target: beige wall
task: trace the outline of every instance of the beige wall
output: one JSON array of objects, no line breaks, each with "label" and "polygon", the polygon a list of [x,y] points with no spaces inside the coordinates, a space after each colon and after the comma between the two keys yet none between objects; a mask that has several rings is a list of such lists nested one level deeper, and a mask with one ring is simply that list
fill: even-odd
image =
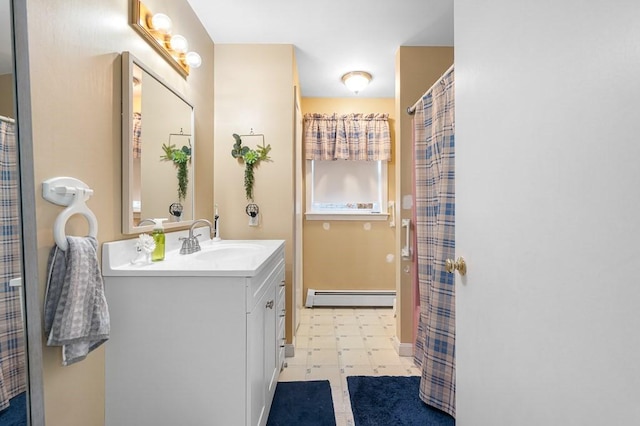
[{"label": "beige wall", "polygon": [[[399,201],[406,195],[411,195],[413,191],[413,184],[412,169],[413,165],[412,144],[412,117],[406,113],[406,109],[414,104],[453,63],[454,59],[454,47],[400,47],[396,54],[396,115],[398,119],[396,127],[396,138],[399,149],[398,158],[399,167],[396,172],[396,187]],[[400,312],[400,319],[397,323],[397,335],[400,343],[413,343],[413,334],[414,330],[413,319],[414,303],[412,281],[415,265],[414,261],[400,261],[396,272],[399,296],[397,302]],[[401,209],[401,202],[398,202],[398,224],[401,218],[411,218],[411,209]],[[401,244],[402,233],[396,233],[396,244]],[[402,269],[409,265],[408,273]]]},{"label": "beige wall", "polygon": [[[73,176],[87,183],[95,191],[88,204],[98,218],[100,242],[121,239],[121,141],[120,51],[129,50],[195,104],[195,132],[198,143],[198,155],[196,168],[197,216],[211,218],[213,134],[213,44],[185,0],[171,1],[153,1],[152,10],[165,12],[170,15],[176,28],[187,37],[192,48],[200,53],[204,63],[184,81],[129,25],[129,2],[124,0],[33,0],[28,2],[28,24],[31,79],[35,173],[36,186],[46,178],[58,176]],[[60,348],[45,347],[43,357],[46,421],[48,425],[83,426],[101,425],[104,421],[104,347],[100,348],[90,354],[86,360],[68,367],[61,367]],[[62,208],[37,197],[38,255],[42,295],[44,294],[47,256],[53,244],[52,225]],[[82,218],[73,217],[65,230],[72,235],[83,235],[87,228]]]},{"label": "beige wall", "polygon": [[4,74],[0,76],[0,115],[11,118],[15,118],[15,113],[13,79],[13,74]]},{"label": "beige wall", "polygon": [[[290,343],[291,335],[293,245],[294,137],[294,86],[296,82],[294,73],[295,59],[292,45],[215,44],[215,106],[214,191],[219,210],[221,239],[286,239],[286,263],[285,267],[287,299],[287,336]],[[234,141],[232,134],[249,134],[252,129],[257,134],[264,134],[264,141],[272,147],[270,154],[272,162],[261,163],[255,171],[254,202],[260,207],[260,221],[257,227],[248,226],[249,216],[245,214],[246,201],[244,187],[244,165],[230,155]],[[263,141],[258,137],[245,137],[242,144],[253,149]]]},{"label": "beige wall", "polygon": [[[304,293],[305,298],[308,289],[334,290],[338,289],[351,290],[395,290],[395,270],[396,258],[391,263],[386,260],[388,254],[396,255],[394,236],[395,229],[389,227],[389,221],[328,221],[304,220],[303,236],[304,244]],[[390,113],[390,129],[392,141],[392,159],[388,164],[389,187],[388,200],[395,200],[395,111],[393,98],[302,98],[302,114],[311,113]],[[323,223],[330,223],[330,230],[323,230]],[[370,230],[365,230],[364,224],[371,224]]]}]

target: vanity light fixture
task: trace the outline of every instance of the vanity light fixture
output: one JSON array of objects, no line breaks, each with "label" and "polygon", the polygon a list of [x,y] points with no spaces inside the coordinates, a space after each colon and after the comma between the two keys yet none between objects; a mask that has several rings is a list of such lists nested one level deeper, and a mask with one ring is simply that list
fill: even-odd
[{"label": "vanity light fixture", "polygon": [[151,27],[160,32],[164,34],[170,34],[172,25],[171,19],[167,15],[160,13],[156,13],[158,14],[153,15],[151,19]]},{"label": "vanity light fixture", "polygon": [[185,56],[187,63],[193,68],[197,68],[201,66],[202,60],[199,54],[195,52],[191,51],[192,52],[187,52]]},{"label": "vanity light fixture", "polygon": [[158,13],[154,14],[139,0],[132,0],[132,27],[138,32],[185,78],[189,75],[190,68],[198,68],[202,62],[200,55],[196,52],[192,51],[188,51],[188,41],[183,35],[172,35],[172,21],[166,14]]},{"label": "vanity light fixture", "polygon": [[188,50],[188,42],[186,38],[184,36],[180,35],[173,35],[170,39],[170,45],[173,50],[177,52],[182,54],[186,54]]},{"label": "vanity light fixture", "polygon": [[370,73],[363,71],[353,71],[347,73],[342,76],[342,81],[348,89],[352,91],[356,94],[367,86],[372,79],[372,75]]}]

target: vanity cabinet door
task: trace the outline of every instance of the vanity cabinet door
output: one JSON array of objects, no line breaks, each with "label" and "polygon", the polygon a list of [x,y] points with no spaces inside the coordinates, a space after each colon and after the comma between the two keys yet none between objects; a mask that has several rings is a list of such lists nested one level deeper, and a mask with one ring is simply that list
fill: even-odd
[{"label": "vanity cabinet door", "polygon": [[278,313],[280,290],[279,284],[284,278],[284,262],[280,262],[269,275],[264,285],[266,290],[254,307],[247,315],[247,344],[248,352],[247,356],[248,384],[248,410],[247,417],[251,426],[265,426],[275,391],[280,370],[279,356],[278,329],[279,318]]},{"label": "vanity cabinet door", "polygon": [[275,390],[279,373],[277,366],[277,344],[276,329],[277,319],[276,286],[272,285],[270,292],[271,296],[268,303],[269,307],[265,310],[264,317],[264,330],[265,340],[264,344],[265,386],[265,404],[270,408]]},{"label": "vanity cabinet door", "polygon": [[276,360],[277,366],[277,375],[284,367],[286,338],[285,333],[286,308],[285,299],[285,283],[284,270],[283,270],[278,284],[276,288],[276,297],[278,309],[276,311],[277,319],[276,317],[277,324],[276,329],[277,335],[276,346],[277,356]]},{"label": "vanity cabinet door", "polygon": [[268,397],[268,379],[270,375],[269,358],[272,358],[270,349],[275,343],[274,311],[274,291],[271,287],[262,296],[252,311],[247,314],[247,377],[248,381],[247,388],[248,392],[247,403],[249,426],[262,426],[266,424],[270,401]]},{"label": "vanity cabinet door", "polygon": [[264,350],[266,397],[266,404],[269,408],[272,402],[283,361],[280,356],[282,339],[284,331],[280,329],[280,324],[284,325],[284,319],[280,315],[284,309],[284,287],[280,287],[285,278],[284,265],[284,258],[282,262],[275,268],[274,273],[270,276],[269,291],[271,295],[271,301],[267,302],[269,307],[265,313],[264,333],[266,337]]}]

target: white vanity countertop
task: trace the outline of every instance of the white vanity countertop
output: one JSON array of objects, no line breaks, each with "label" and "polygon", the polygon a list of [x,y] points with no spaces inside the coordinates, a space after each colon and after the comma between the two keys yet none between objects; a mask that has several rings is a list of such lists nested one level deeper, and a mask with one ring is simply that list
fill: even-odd
[{"label": "white vanity countertop", "polygon": [[[104,243],[102,247],[102,272],[104,276],[220,276],[251,277],[257,275],[261,269],[284,245],[284,240],[227,240],[215,241],[199,238],[201,251],[195,253],[183,255],[179,254],[181,242],[177,238],[188,235],[188,231],[166,233],[166,243],[165,260],[148,264],[132,263],[138,254],[135,247],[138,238]],[[196,232],[204,235],[208,232]]]}]

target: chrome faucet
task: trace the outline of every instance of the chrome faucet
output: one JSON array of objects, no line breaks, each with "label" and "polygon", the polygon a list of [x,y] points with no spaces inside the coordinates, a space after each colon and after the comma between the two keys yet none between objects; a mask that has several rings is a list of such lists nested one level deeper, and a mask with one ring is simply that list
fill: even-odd
[{"label": "chrome faucet", "polygon": [[209,227],[210,235],[210,239],[214,238],[213,237],[214,230],[213,224],[209,221],[205,219],[198,219],[193,222],[190,228],[188,237],[179,239],[183,241],[180,251],[180,254],[189,254],[200,251],[201,249],[199,242],[197,238],[202,234],[194,235],[194,229],[198,223],[205,223]]}]

